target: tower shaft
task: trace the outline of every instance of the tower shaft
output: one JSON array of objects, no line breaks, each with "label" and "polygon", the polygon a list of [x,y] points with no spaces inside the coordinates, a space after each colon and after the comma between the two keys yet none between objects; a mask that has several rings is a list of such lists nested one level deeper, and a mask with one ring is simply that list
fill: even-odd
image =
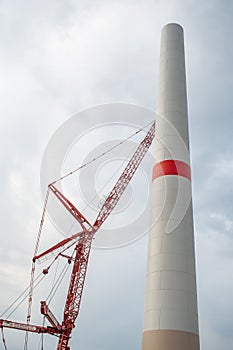
[{"label": "tower shaft", "polygon": [[145,306],[142,350],[199,350],[197,303],[193,219],[191,192],[191,174],[190,167],[186,85],[183,28],[177,24],[167,24],[162,31],[159,76],[158,102],[156,119],[155,152],[156,163],[153,170],[152,200],[151,213],[151,224],[150,228]]}]

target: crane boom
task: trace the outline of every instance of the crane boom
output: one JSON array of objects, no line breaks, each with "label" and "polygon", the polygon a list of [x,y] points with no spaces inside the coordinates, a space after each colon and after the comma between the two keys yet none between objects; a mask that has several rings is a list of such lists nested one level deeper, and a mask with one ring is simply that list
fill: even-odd
[{"label": "crane boom", "polygon": [[50,183],[49,188],[64,206],[71,214],[80,224],[83,229],[85,230],[86,228],[85,224],[89,227],[91,227],[91,225],[89,222],[74,205],[74,204],[69,201],[52,183],[51,185]]},{"label": "crane boom", "polygon": [[19,330],[32,332],[35,333],[47,333],[52,335],[61,333],[61,327],[46,327],[34,325],[23,323],[7,320],[0,319],[0,328],[11,328]]},{"label": "crane boom", "polygon": [[155,123],[153,123],[145,137],[141,142],[134,153],[115,185],[106,199],[98,215],[94,224],[94,227],[100,228],[100,227],[104,222],[110,214],[118,202],[120,198],[125,190],[128,184],[131,180],[141,162],[150,146],[153,140],[155,131]]},{"label": "crane boom", "polygon": [[82,233],[83,235],[85,231],[81,231],[69,237],[64,239],[56,244],[45,251],[33,257],[33,260],[34,262],[41,259],[42,258],[46,257],[48,255],[55,254],[53,253],[58,252],[67,248],[74,244],[77,241],[78,237],[82,236]]}]

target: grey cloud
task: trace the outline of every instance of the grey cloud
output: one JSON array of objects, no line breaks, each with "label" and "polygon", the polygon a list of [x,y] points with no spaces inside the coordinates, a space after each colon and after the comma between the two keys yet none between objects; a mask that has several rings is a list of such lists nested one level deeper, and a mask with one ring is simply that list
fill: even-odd
[{"label": "grey cloud", "polygon": [[[230,41],[232,29],[232,1],[185,1],[170,1],[104,1],[100,3],[89,1],[54,1],[39,3],[31,1],[11,2],[2,1],[0,6],[1,14],[0,34],[2,50],[1,79],[1,121],[1,207],[1,294],[4,298],[5,308],[27,283],[36,228],[40,216],[39,167],[45,145],[57,127],[72,114],[83,108],[95,104],[116,101],[131,102],[155,108],[160,29],[167,21],[177,21],[184,25],[185,32],[191,143],[194,186],[194,203],[196,227],[198,284],[199,288],[200,322],[202,349],[227,350],[232,347],[233,341],[231,333],[233,322],[231,315],[233,285],[229,276],[232,272],[232,232],[230,224],[232,220],[232,197],[233,193],[231,167],[228,174],[222,172],[220,168],[232,163],[232,71],[233,47]],[[73,346],[80,343],[86,350],[107,349],[141,349],[141,341],[145,274],[146,268],[146,238],[132,246],[109,252],[94,252],[90,266],[85,298],[72,342]],[[45,344],[55,346],[56,341],[49,337]],[[25,310],[23,306],[17,318],[23,320]],[[15,337],[18,344],[22,342],[22,333]],[[19,279],[15,278],[15,260]],[[90,321],[93,328],[90,333]],[[38,344],[35,336],[33,341]]]}]

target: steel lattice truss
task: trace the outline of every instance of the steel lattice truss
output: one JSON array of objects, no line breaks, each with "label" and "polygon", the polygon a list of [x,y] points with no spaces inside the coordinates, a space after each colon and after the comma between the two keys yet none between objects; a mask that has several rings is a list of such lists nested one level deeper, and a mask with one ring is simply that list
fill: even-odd
[{"label": "steel lattice truss", "polygon": [[[44,252],[37,254],[33,257],[33,264],[38,260],[52,253],[61,251],[70,246],[76,242],[74,257],[70,257],[68,261],[73,264],[69,287],[64,309],[63,319],[60,324],[44,301],[41,302],[41,313],[46,316],[52,326],[45,327],[4,320],[0,320],[0,328],[12,328],[22,330],[27,332],[46,333],[54,335],[59,335],[59,340],[57,350],[69,350],[69,342],[73,328],[74,328],[76,319],[79,313],[80,306],[85,280],[92,241],[95,234],[105,221],[117,204],[148,150],[153,140],[155,132],[155,123],[153,123],[148,132],[137,148],[115,185],[106,199],[93,225],[92,226],[82,213],[52,184],[49,185],[49,189],[70,213],[79,223],[83,230],[59,242]],[[27,319],[30,320],[30,314]],[[44,209],[43,216],[45,211]]]}]

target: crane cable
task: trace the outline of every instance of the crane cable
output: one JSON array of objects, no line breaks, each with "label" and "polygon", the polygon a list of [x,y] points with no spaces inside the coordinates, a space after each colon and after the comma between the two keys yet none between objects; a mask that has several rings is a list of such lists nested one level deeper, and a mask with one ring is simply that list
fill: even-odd
[{"label": "crane cable", "polygon": [[[68,173],[56,180],[50,184],[54,184],[64,179],[73,174],[79,170],[91,164],[102,157],[110,152],[114,149],[125,143],[127,141],[142,131],[147,131],[146,128],[154,123],[154,120],[143,127],[139,129],[128,137],[122,141],[110,148],[106,151],[102,153],[88,162]],[[99,194],[112,179],[122,166],[121,164],[114,172],[104,185],[101,188],[93,197],[87,205],[86,203],[86,205],[82,211],[83,212],[87,211],[86,210]],[[72,224],[71,224],[69,229],[68,229],[66,234],[63,234],[65,238],[69,233],[76,222],[75,218]]]},{"label": "crane cable", "polygon": [[[30,286],[28,286],[28,287],[24,289],[22,293],[10,304],[0,316],[1,319],[17,302],[18,301],[19,301],[29,289]],[[35,279],[35,282],[41,275],[40,273]],[[24,299],[28,296],[28,292],[25,297],[24,296],[23,301],[26,300]],[[21,304],[21,300],[20,302],[19,306]]]},{"label": "crane cable", "polygon": [[[26,294],[30,287],[30,284],[28,287],[24,289],[18,297],[10,304],[0,316],[1,319],[9,310],[10,313],[4,318],[9,318],[14,312],[23,302],[29,295],[29,292]],[[38,275],[34,280],[34,284],[33,290],[35,290],[37,287],[42,281],[46,276],[43,272],[42,272],[38,274]],[[46,269],[49,270],[55,262],[57,258],[57,255]],[[16,305],[15,308],[11,311],[10,311],[13,306]],[[40,280],[38,281],[37,280],[39,279],[40,277]],[[17,301],[18,303],[16,306]],[[38,282],[36,283],[35,283],[36,281]],[[22,298],[24,299],[21,299]]]},{"label": "crane cable", "polygon": [[[43,225],[44,223],[47,206],[49,195],[49,187],[48,187],[44,203],[43,211],[38,233],[36,243],[34,252],[34,256],[36,256],[38,252],[40,241]],[[27,324],[29,324],[31,319],[32,301],[33,293],[34,280],[35,272],[35,263],[33,260],[32,265],[31,274],[30,285],[28,303],[27,322]],[[26,331],[25,335],[24,350],[27,350],[28,346],[28,331]]]},{"label": "crane cable", "polygon": [[3,327],[1,327],[1,331],[3,346],[4,344],[4,349],[7,350],[7,347],[5,338],[4,334]]},{"label": "crane cable", "polygon": [[[29,295],[28,293],[17,305],[6,317],[8,319],[24,301]],[[34,292],[34,290],[40,283],[45,277],[45,276],[44,274],[36,284],[34,284],[33,290]],[[41,273],[40,275],[42,275]]]},{"label": "crane cable", "polygon": [[[42,331],[41,335],[37,350],[44,350],[44,334]],[[45,324],[45,316],[43,316],[43,320],[42,325],[44,328]]]},{"label": "crane cable", "polygon": [[65,276],[70,266],[70,264],[66,265],[68,266],[64,266],[59,276],[56,281],[53,285],[47,297],[46,301],[48,302],[47,305],[49,305],[54,297]]},{"label": "crane cable", "polygon": [[68,173],[64,175],[50,183],[50,185],[54,185],[56,183],[61,181],[71,175],[75,173],[88,165],[89,165],[99,159],[105,155],[109,153],[113,150],[126,142],[130,139],[132,138],[139,133],[144,130],[149,126],[154,123],[154,120],[143,127],[139,129],[134,133],[129,136],[122,141],[115,145],[111,147],[106,151],[102,153],[96,157],[84,164],[80,166]]},{"label": "crane cable", "polygon": [[[123,165],[121,164],[114,172],[105,183],[99,190],[92,198],[86,206],[82,209],[82,213],[84,213],[90,206],[99,195],[101,191],[105,188],[118,172],[122,167]],[[74,218],[73,221],[69,228],[64,236],[65,238],[69,234],[73,226],[75,225],[76,221]]]},{"label": "crane cable", "polygon": [[[71,175],[75,173],[83,168],[99,159],[124,143],[142,131],[147,127],[153,123],[151,122],[145,126],[137,130],[136,132],[117,144],[93,159],[61,177],[50,184],[54,184],[61,181]],[[31,319],[32,302],[34,285],[35,266],[35,262],[33,261],[32,265],[29,292],[28,305],[27,320],[27,324],[29,324]],[[38,233],[34,252],[34,256],[36,256],[39,248],[40,240],[43,226],[46,212],[49,195],[50,189],[48,185],[48,187],[44,203],[43,211]],[[28,350],[28,331],[26,331],[25,335],[24,350]]]},{"label": "crane cable", "polygon": [[[30,286],[31,285],[27,286],[15,300],[4,310],[0,316],[1,319],[3,316],[8,319],[19,307],[25,300],[29,295],[29,291],[28,293],[25,293],[29,290]],[[34,285],[33,289],[34,291],[37,287],[42,281],[46,276],[42,271],[34,280]],[[47,270],[49,270],[55,262],[58,257],[61,253],[59,253],[58,256],[55,257],[51,263],[47,268]],[[55,283],[55,281],[56,276],[54,279],[53,286],[52,288],[55,287],[58,282],[56,281]],[[77,242],[73,242],[71,243],[73,244],[66,248],[68,249]],[[11,309],[14,307],[14,308],[12,311]],[[61,275],[63,271],[64,270],[62,270]],[[61,251],[64,252],[65,250]],[[60,277],[61,276],[57,277],[60,278]],[[39,281],[36,280],[40,279],[39,280]],[[6,313],[9,312],[8,314]],[[18,305],[17,303],[18,301]]]}]

